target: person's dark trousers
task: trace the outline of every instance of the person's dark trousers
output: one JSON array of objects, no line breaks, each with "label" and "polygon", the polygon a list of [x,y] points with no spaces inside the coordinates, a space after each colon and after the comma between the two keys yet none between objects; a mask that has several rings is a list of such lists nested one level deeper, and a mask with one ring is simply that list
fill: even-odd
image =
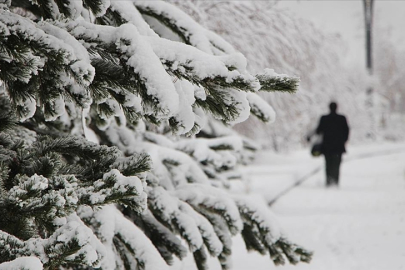
[{"label": "person's dark trousers", "polygon": [[326,185],[329,186],[334,185],[338,185],[339,183],[339,173],[341,161],[342,154],[325,154],[326,170]]}]

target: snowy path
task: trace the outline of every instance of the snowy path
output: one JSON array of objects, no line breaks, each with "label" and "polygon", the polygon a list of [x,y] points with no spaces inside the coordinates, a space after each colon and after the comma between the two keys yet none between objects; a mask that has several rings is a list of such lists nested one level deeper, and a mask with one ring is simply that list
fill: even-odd
[{"label": "snowy path", "polygon": [[[323,158],[314,159],[310,157],[307,151],[296,152],[288,155],[277,155],[270,153],[263,153],[258,159],[255,165],[249,166],[245,173],[250,179],[247,184],[237,183],[232,187],[238,192],[257,194],[257,200],[271,201],[307,174],[320,167],[320,171],[278,199],[271,207],[288,238],[294,242],[315,252],[313,261],[309,264],[290,265],[275,267],[267,256],[262,256],[256,253],[246,253],[243,241],[240,236],[234,239],[233,270],[266,270],[270,269],[293,270],[405,270],[405,144],[378,144],[380,145],[350,148],[350,154],[344,157],[345,162],[341,169],[341,184],[339,189],[325,189],[324,184]],[[191,259],[178,264],[174,269],[184,270],[196,269]],[[220,270],[217,260],[212,259],[209,269]]]},{"label": "snowy path", "polygon": [[291,238],[316,252],[313,261],[310,266],[303,266],[295,269],[299,269],[382,270],[396,270],[405,269],[405,154],[398,154],[389,156],[358,160],[349,162],[343,166],[341,188],[337,190],[320,188],[316,176],[278,201],[273,208],[278,217],[281,224],[290,234]]},{"label": "snowy path", "polygon": [[[291,240],[312,250],[316,253],[310,265],[287,266],[279,267],[277,269],[346,270],[396,270],[405,269],[405,153],[400,153],[348,161],[342,165],[341,185],[339,189],[324,189],[324,181],[323,170],[289,192],[275,203],[272,208],[278,218],[279,222]],[[239,238],[235,243],[238,247],[234,258],[235,270],[259,270],[270,269],[268,258],[253,254],[242,256],[243,244]],[[253,190],[262,194],[265,199],[271,199],[263,188],[265,179],[257,176],[252,180]],[[295,157],[296,171],[319,165],[306,159],[299,161],[298,153]],[[288,176],[279,172],[280,179],[289,180]],[[269,190],[274,185],[266,181]],[[351,156],[359,155],[361,148]],[[294,155],[290,161],[294,164]],[[262,166],[262,174],[266,174]]]}]

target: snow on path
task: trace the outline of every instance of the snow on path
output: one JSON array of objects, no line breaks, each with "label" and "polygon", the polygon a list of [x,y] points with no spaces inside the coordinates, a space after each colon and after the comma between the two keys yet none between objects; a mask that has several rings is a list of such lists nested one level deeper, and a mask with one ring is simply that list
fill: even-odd
[{"label": "snow on path", "polygon": [[[309,265],[305,264],[281,266],[276,269],[347,270],[398,270],[405,269],[405,152],[397,154],[393,154],[355,160],[349,156],[345,159],[351,160],[342,165],[341,178],[341,184],[339,189],[325,189],[324,184],[324,174],[323,170],[289,192],[275,203],[272,208],[279,220],[280,224],[291,240],[315,252],[313,260]],[[266,171],[265,167],[273,167],[273,163],[256,167],[259,173],[251,177],[252,191],[261,193],[267,200],[272,197],[268,192],[279,187],[272,182],[283,181],[292,182],[295,177],[281,171],[280,166],[290,166],[292,172],[303,171],[307,168],[320,165],[317,160],[310,161],[303,153],[295,153],[289,157],[285,157],[284,161],[288,161],[290,165],[279,165]],[[268,258],[255,254],[243,255],[244,250],[242,240],[236,239],[235,244],[237,248],[234,257],[234,270],[261,270],[274,268]],[[402,147],[378,147],[373,150],[385,152]],[[361,155],[366,152],[364,148],[353,149],[352,156]],[[270,160],[274,162],[274,156],[267,155]],[[269,180],[270,176],[279,180]],[[278,162],[282,163],[283,159],[278,158]],[[261,164],[267,159],[261,158]]]},{"label": "snow on path", "polygon": [[[315,252],[311,264],[302,263],[297,265],[274,266],[269,257],[261,255],[255,252],[247,253],[242,239],[239,235],[233,239],[233,270],[266,270],[270,269],[293,270],[405,270],[405,144],[385,144],[380,144],[349,147],[350,153],[344,156],[344,162],[341,168],[341,184],[339,189],[325,189],[324,184],[324,169],[287,193],[274,203],[271,208],[288,238],[292,241]],[[232,188],[236,192],[252,194],[258,200],[270,201],[284,190],[293,184],[304,175],[323,165],[323,158],[311,158],[307,150],[281,155],[268,152],[260,155],[255,164],[246,168],[245,173],[248,178],[247,183],[235,182]],[[192,270],[197,269],[189,255],[186,260],[176,262],[172,270]],[[213,257],[210,261],[210,270],[221,270],[219,263]]]},{"label": "snow on path", "polygon": [[[278,201],[273,208],[283,228],[290,233],[291,238],[314,251],[315,255],[311,265],[294,268],[294,269],[385,270],[396,270],[405,269],[405,154],[397,154],[389,156],[358,160],[349,162],[343,166],[341,187],[337,189],[331,189],[319,188],[318,177],[314,177],[300,187],[292,191],[286,196]],[[291,269],[289,267],[279,269]]]}]

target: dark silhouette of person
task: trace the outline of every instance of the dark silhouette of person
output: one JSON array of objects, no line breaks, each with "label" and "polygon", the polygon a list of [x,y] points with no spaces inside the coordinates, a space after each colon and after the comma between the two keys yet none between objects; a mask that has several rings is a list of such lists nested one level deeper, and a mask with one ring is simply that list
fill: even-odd
[{"label": "dark silhouette of person", "polygon": [[323,115],[320,119],[319,124],[316,130],[316,133],[323,136],[321,151],[325,158],[326,170],[326,186],[339,185],[339,174],[342,154],[346,152],[345,145],[348,139],[349,135],[349,127],[347,123],[346,117],[337,113],[337,103],[332,102],[329,104],[330,112],[328,115]]}]

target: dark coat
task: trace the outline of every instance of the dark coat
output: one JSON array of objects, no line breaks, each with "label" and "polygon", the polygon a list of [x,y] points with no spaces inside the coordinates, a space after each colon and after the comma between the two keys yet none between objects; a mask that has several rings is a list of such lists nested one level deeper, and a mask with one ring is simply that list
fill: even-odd
[{"label": "dark coat", "polygon": [[321,150],[323,154],[340,154],[346,151],[345,147],[345,143],[348,139],[349,135],[349,128],[345,116],[334,113],[330,113],[330,114],[322,116],[319,123],[315,133],[323,135],[323,141]]}]

